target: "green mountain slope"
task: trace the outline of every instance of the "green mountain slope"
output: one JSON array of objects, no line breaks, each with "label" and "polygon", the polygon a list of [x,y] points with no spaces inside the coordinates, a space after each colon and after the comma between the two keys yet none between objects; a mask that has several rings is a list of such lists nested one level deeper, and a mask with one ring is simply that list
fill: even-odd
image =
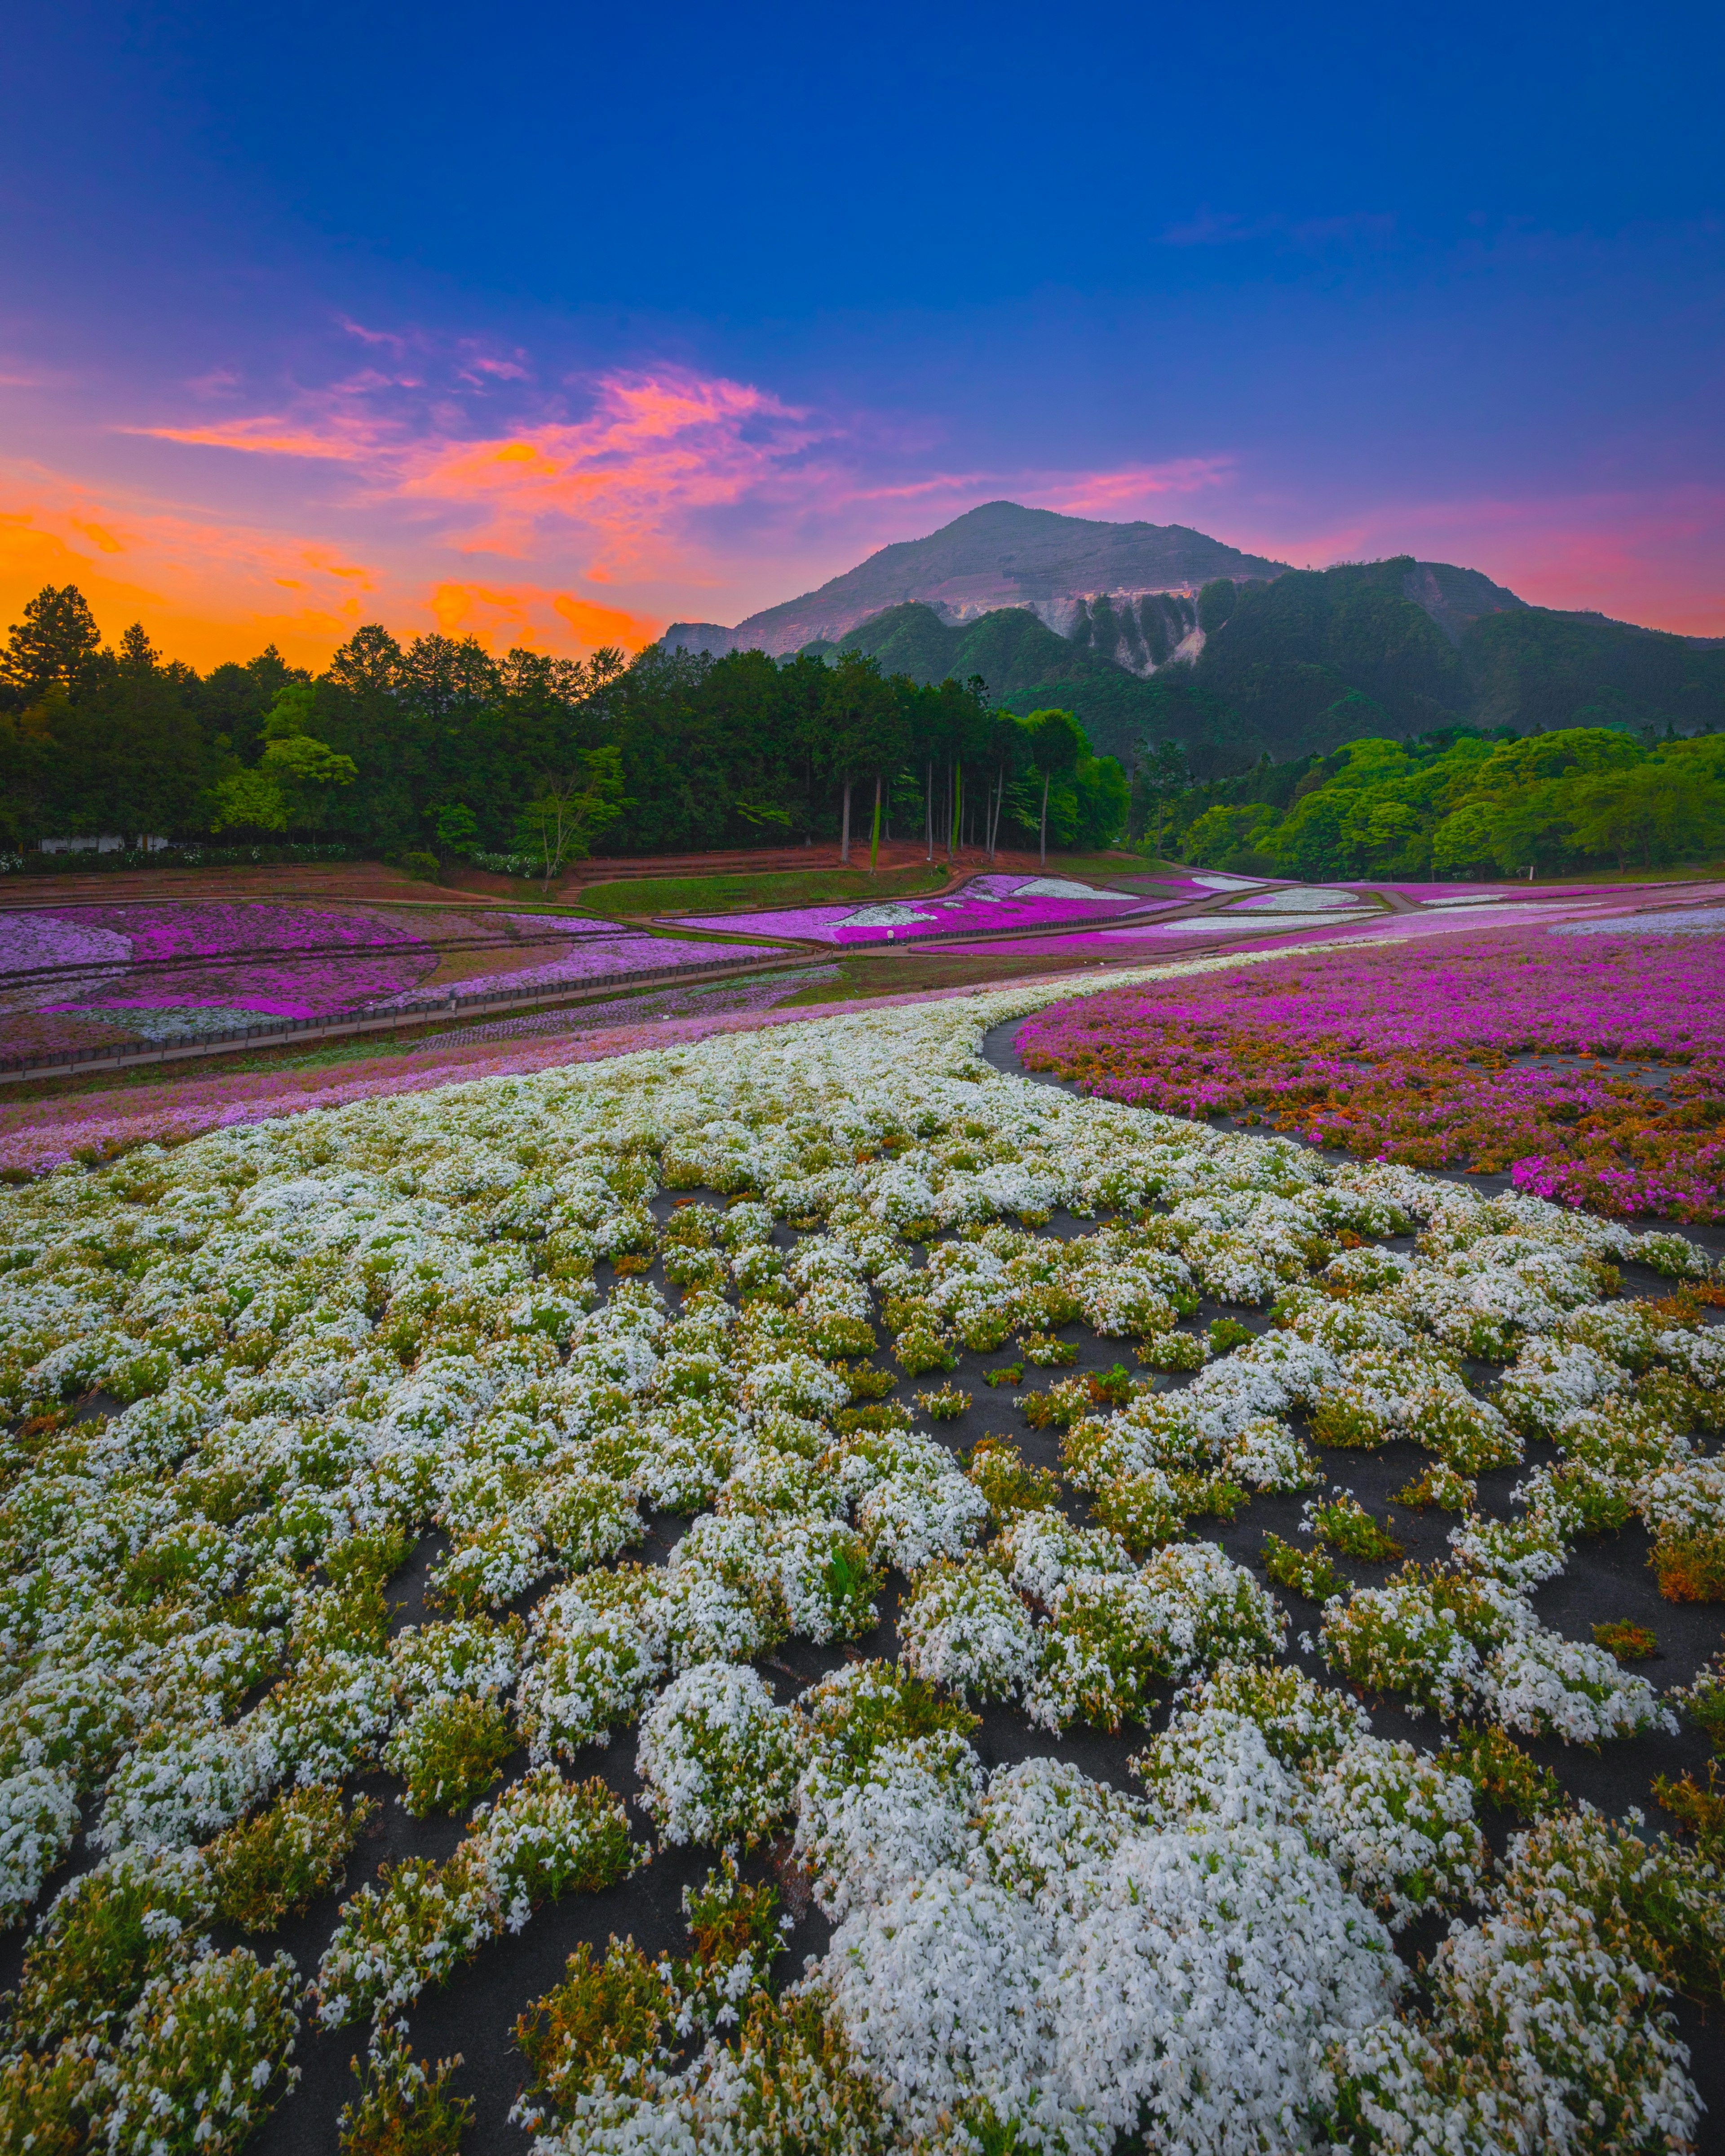
[{"label": "green mountain slope", "polygon": [[1165,732],[1171,713],[1186,711],[1189,678],[1175,685],[1167,676],[1143,681],[1109,660],[1053,633],[1025,608],[998,608],[968,624],[947,624],[926,603],[911,603],[891,608],[848,634],[837,648],[860,650],[877,658],[884,672],[901,672],[923,683],[982,675],[995,703],[1019,715],[1050,706],[1070,710],[1079,717],[1096,753],[1117,755],[1128,764],[1140,737]]},{"label": "green mountain slope", "polygon": [[998,609],[967,623],[948,624],[926,603],[895,605],[850,632],[841,644],[878,656],[884,669],[926,681],[982,675],[996,702],[1019,713],[1055,705],[1076,712],[1097,751],[1130,762],[1141,739],[1182,741],[1199,778],[1217,778],[1269,756],[1281,762],[1373,735],[1401,738],[1457,724],[1531,732],[1616,722],[1686,733],[1725,726],[1725,648],[1604,620],[1527,607],[1476,572],[1399,557],[1384,562],[1286,573],[1270,583],[1212,582],[1199,598],[1206,638],[1195,662],[1163,665],[1147,680],[1114,663],[1096,647],[1121,649],[1092,601],[1073,640],[1055,634],[1025,607]]}]

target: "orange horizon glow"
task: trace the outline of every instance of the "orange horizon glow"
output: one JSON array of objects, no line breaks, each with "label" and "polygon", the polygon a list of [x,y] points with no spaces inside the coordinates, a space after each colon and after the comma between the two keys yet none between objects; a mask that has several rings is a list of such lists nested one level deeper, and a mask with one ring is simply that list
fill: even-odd
[{"label": "orange horizon glow", "polygon": [[114,644],[130,624],[139,621],[163,658],[184,661],[203,675],[224,662],[244,663],[273,644],[288,664],[320,672],[360,625],[378,622],[404,644],[418,634],[472,635],[495,654],[516,645],[561,657],[585,657],[599,645],[619,645],[633,654],[658,639],[667,621],[540,585],[468,582],[430,575],[410,587],[315,542],[280,542],[244,530],[108,513],[100,522],[66,506],[0,509],[0,630],[10,627],[44,585],[76,584],[89,602],[105,643]]},{"label": "orange horizon glow", "polygon": [[[0,629],[46,583],[80,585],[109,642],[140,620],[158,649],[203,670],[275,645],[291,664],[319,670],[362,623],[379,622],[401,639],[434,632],[575,658],[608,644],[634,653],[657,639],[671,617],[737,621],[854,566],[880,546],[935,529],[980,502],[1001,497],[1085,517],[1193,521],[1245,549],[1300,565],[1404,553],[1480,569],[1534,604],[1599,612],[1681,634],[1725,634],[1725,601],[1705,572],[1725,523],[1725,493],[1697,485],[1542,498],[1386,501],[1333,516],[1324,524],[1254,491],[1240,459],[1226,453],[1104,470],[875,470],[869,439],[747,383],[665,363],[589,380],[586,417],[566,419],[559,403],[506,419],[481,405],[490,430],[454,434],[452,411],[415,375],[369,364],[330,387],[295,393],[275,412],[104,430],[162,445],[154,484],[89,485],[37,464],[0,466]],[[278,528],[240,521],[228,507],[197,506],[193,489],[214,471],[223,489],[247,473]],[[480,361],[489,376],[521,377],[514,362]]]}]

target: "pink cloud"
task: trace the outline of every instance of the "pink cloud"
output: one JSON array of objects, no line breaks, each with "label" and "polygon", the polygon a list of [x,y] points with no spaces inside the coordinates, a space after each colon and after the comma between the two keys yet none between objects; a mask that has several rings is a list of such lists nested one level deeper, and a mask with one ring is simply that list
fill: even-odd
[{"label": "pink cloud", "polygon": [[1479,568],[1532,603],[1566,610],[1597,611],[1615,618],[1683,634],[1725,635],[1725,593],[1716,567],[1725,551],[1725,490],[1697,484],[1584,493],[1373,504],[1312,529],[1264,519],[1253,536],[1230,535],[1235,541],[1303,564],[1407,553]]}]

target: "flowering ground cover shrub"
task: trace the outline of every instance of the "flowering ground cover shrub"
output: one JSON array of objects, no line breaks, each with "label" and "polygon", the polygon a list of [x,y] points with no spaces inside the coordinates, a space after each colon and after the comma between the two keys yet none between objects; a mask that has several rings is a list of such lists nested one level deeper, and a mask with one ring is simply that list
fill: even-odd
[{"label": "flowering ground cover shrub", "polygon": [[1098,889],[1064,878],[990,874],[974,877],[952,896],[896,899],[859,906],[838,904],[681,919],[677,926],[800,938],[839,945],[911,940],[932,935],[1040,929],[1125,917],[1143,909],[1146,901],[1128,893]]},{"label": "flowering ground cover shrub", "polygon": [[382,1889],[366,1885],[346,1903],[320,1964],[312,1994],[320,2022],[331,2028],[404,2007],[496,1936],[522,1930],[536,1904],[572,1888],[592,1891],[628,1876],[646,1854],[630,1840],[621,1805],[600,1781],[567,1785],[552,1768],[540,1768],[513,1786],[496,1805],[481,1808],[455,1854],[442,1865],[412,1857],[381,1872]]},{"label": "flowering ground cover shrub", "polygon": [[671,1685],[644,1722],[638,1763],[645,1787],[643,1799],[668,1840],[674,1842],[738,1840],[751,1846],[788,1811],[796,1770],[791,1721],[754,1671],[733,1664],[710,1662],[690,1670]]},{"label": "flowering ground cover shrub", "polygon": [[[255,1018],[313,1019],[408,1007],[424,1000],[445,945],[454,944],[460,957],[459,993],[549,990],[668,967],[711,964],[712,946],[623,929],[603,932],[588,920],[548,915],[401,913],[367,906],[322,907],[270,901],[197,901],[147,905],[70,906],[53,916],[0,918],[0,1011],[32,1014],[19,1039],[36,1055],[127,1035],[159,1040],[230,1030]],[[737,959],[771,955],[771,947],[726,947]],[[521,964],[523,940],[547,947],[535,963]]]},{"label": "flowering ground cover shrub", "polygon": [[[1518,1188],[1608,1214],[1660,1212],[1698,1220],[1725,1217],[1725,1053],[1721,937],[1638,937],[1625,926],[1583,939],[1532,929],[1445,938],[1440,946],[1353,948],[1297,957],[1172,988],[1120,989],[1030,1019],[1019,1044],[1028,1067],[1055,1070],[1106,1096],[1186,1114],[1235,1113],[1366,1158],[1512,1170]],[[1584,1060],[1587,1067],[1517,1061],[1528,1055]]]},{"label": "flowering ground cover shrub", "polygon": [[[608,1739],[639,1774],[657,1839],[721,1861],[690,1904],[695,1952],[614,1950],[557,1988],[529,2097],[547,2152],[783,2134],[790,2145],[1096,2148],[1135,2132],[1181,2152],[1281,2146],[1414,2087],[1606,2106],[1597,2058],[1681,2115],[1686,2086],[1656,1984],[1703,1991],[1717,1955],[1704,1877],[1675,1841],[1589,1856],[1581,1962],[1538,1945],[1530,1896],[1558,1890],[1568,1810],[1509,1876],[1481,1855],[1475,1808],[1561,1809],[1562,1793],[1507,1732],[1629,1748],[1669,1711],[1639,1672],[1541,1621],[1539,1597],[1593,1533],[1635,1522],[1668,1542],[1709,1532],[1722,1391],[1707,1265],[1687,1245],[1516,1194],[1489,1200],[1389,1162],[1332,1168],[1305,1148],[1023,1086],[978,1059],[978,1033],[1050,990],[851,1018],[230,1130],[1,1194],[0,1861],[28,1935],[0,2104],[85,2138],[136,2090],[183,2087],[162,2004],[186,1987],[236,2077],[256,2069],[243,2012],[284,2049],[296,1998],[256,1959],[202,1976],[213,1920],[262,1926],[326,1895],[305,2011],[373,2033],[347,2137],[456,2133],[459,2070],[417,2065],[394,2022],[429,1984],[488,1985],[489,1946],[557,1895],[623,1881],[645,1854],[580,1753]],[[1481,1466],[1445,1553],[1360,1589],[1332,1571],[1314,1680],[1290,1667],[1284,1604],[1216,1537],[1263,1506],[1290,1534],[1306,1487],[1348,1568],[1385,1563],[1319,1455],[1320,1424],[1369,1446],[1409,1444],[1460,1483],[1450,1455],[1527,1459],[1513,1497]],[[1033,1332],[1073,1350],[1070,1372],[1019,1403],[972,1386],[957,1426],[861,1353],[919,1336],[957,1362]],[[417,1840],[330,1912],[362,1814],[341,1784],[378,1772],[405,1806],[495,1802]],[[775,1991],[776,1915],[722,1852],[771,1839],[778,1876],[840,1928],[802,1983]],[[1403,2008],[1390,1933],[1444,1912],[1471,1925],[1450,1991]],[[1486,1999],[1500,1980],[1569,2033],[1527,2072],[1484,2066]],[[1440,1713],[1430,1748],[1374,1738],[1347,1684]],[[1040,1754],[1081,1722],[1087,1760],[1119,1757],[1120,1789]],[[1623,1269],[1649,1262],[1688,1294],[1625,1298]],[[1031,1756],[988,1773],[967,1699],[988,1702],[990,1744]],[[1719,1686],[1700,1671],[1676,1703],[1710,1727]],[[404,1622],[395,1576],[413,1560],[427,1597]],[[1597,1953],[1616,1989],[1563,1989]],[[1153,1382],[1117,1342],[1186,1366]],[[56,1895],[78,1831],[95,1865]],[[712,1258],[679,1282],[661,1255]]]}]

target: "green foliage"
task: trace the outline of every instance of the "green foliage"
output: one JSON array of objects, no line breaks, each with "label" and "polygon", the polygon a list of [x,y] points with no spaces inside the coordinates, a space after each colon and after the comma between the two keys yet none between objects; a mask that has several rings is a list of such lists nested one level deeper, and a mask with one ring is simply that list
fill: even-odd
[{"label": "green foliage", "polygon": [[568,1957],[562,1980],[519,2015],[513,2035],[531,2070],[526,2090],[537,2111],[560,2112],[572,2108],[577,2097],[597,2089],[625,2084],[660,2053],[661,2033],[676,2010],[669,1966],[649,1962],[629,1938],[619,1940],[613,1934],[603,1961],[594,1963],[584,1942]]},{"label": "green foliage", "polygon": [[1266,1573],[1274,1583],[1320,1604],[1346,1591],[1347,1583],[1321,1550],[1305,1551],[1290,1544],[1271,1533],[1266,1533],[1260,1555]]},{"label": "green foliage", "polygon": [[1491,1724],[1480,1728],[1462,1723],[1451,1738],[1447,1738],[1437,1755],[1440,1764],[1470,1780],[1482,1799],[1525,1820],[1535,1820],[1558,1809],[1563,1798],[1555,1775],[1536,1762],[1502,1729]]},{"label": "green foliage", "polygon": [[218,1837],[206,1852],[215,1892],[217,1913],[223,1920],[253,1933],[274,1930],[287,1916],[302,1914],[318,1894],[339,1890],[345,1881],[346,1860],[378,1807],[363,1796],[345,1812],[339,1789],[321,1786],[283,1793],[258,1817],[238,1823]]},{"label": "green foliage", "polygon": [[502,1764],[517,1743],[506,1709],[495,1701],[458,1692],[451,1696],[435,1696],[413,1709],[396,1731],[384,1754],[384,1763],[406,1780],[406,1806],[418,1818],[436,1809],[459,1815],[499,1778]]},{"label": "green foliage", "polygon": [[13,2035],[37,2046],[102,2030],[131,2009],[149,1983],[183,1958],[186,1936],[211,1912],[207,1886],[200,1869],[167,1857],[154,1862],[131,1851],[124,1853],[79,1879],[57,1898],[26,1950],[12,2018]]},{"label": "green foliage", "polygon": [[1363,1562],[1388,1562],[1403,1555],[1403,1548],[1348,1491],[1332,1499],[1307,1503],[1307,1523],[1318,1540],[1342,1553]]},{"label": "green foliage", "polygon": [[338,2122],[341,2156],[456,2156],[473,2107],[473,2099],[450,2097],[447,2087],[463,2056],[438,2061],[434,2067],[414,2060],[406,2043],[405,2025],[384,2026],[376,2032],[363,2070],[357,2058],[351,2061],[352,2071],[361,2079],[361,2097],[343,2107]]},{"label": "green foliage", "polygon": [[1302,876],[1507,874],[1532,866],[1548,873],[1598,865],[1626,868],[1704,855],[1725,840],[1725,742],[1713,737],[1645,743],[1621,731],[1595,726],[1573,728],[1518,742],[1452,728],[1407,742],[1369,737],[1296,766],[1266,767],[1223,786],[1189,789],[1167,811],[1168,847],[1196,865]]},{"label": "green foliage", "polygon": [[1050,1471],[1032,1466],[1009,1439],[986,1436],[973,1448],[966,1472],[987,1501],[996,1522],[1005,1527],[1023,1512],[1054,1509],[1060,1498],[1059,1479]]}]

